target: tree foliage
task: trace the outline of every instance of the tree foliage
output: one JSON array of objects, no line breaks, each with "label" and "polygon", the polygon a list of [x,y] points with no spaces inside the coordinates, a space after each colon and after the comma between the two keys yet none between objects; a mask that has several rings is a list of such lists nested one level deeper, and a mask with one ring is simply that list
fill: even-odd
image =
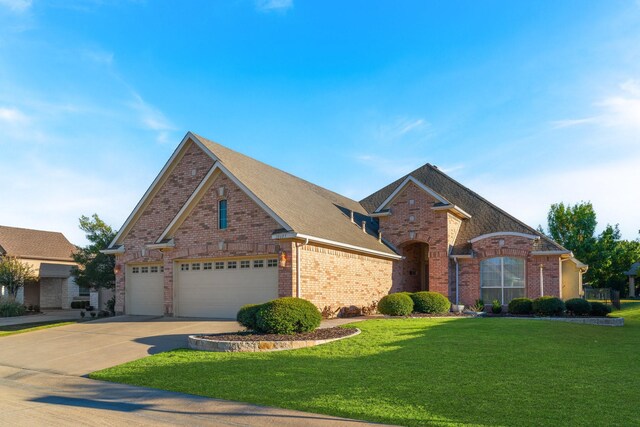
[{"label": "tree foliage", "polygon": [[583,202],[572,206],[561,203],[551,205],[548,215],[548,235],[557,242],[573,252],[575,257],[590,266],[584,277],[585,282],[596,287],[608,287],[619,290],[625,295],[627,291],[627,278],[624,274],[632,263],[640,260],[640,240],[622,240],[618,225],[613,226],[608,224],[600,234],[596,235],[596,214],[591,203]]},{"label": "tree foliage", "polygon": [[34,268],[29,264],[21,261],[13,257],[0,258],[0,286],[4,286],[11,297],[16,298],[19,289],[24,286],[25,283],[38,280],[37,279]]},{"label": "tree foliage", "polygon": [[73,267],[71,273],[74,277],[76,282],[80,287],[93,288],[113,288],[115,285],[115,276],[114,272],[115,262],[115,257],[111,255],[106,255],[100,252],[100,250],[106,249],[117,233],[112,228],[99,218],[98,214],[93,214],[91,217],[83,216],[79,219],[79,226],[86,234],[89,245],[79,249],[73,256],[74,261],[80,266]]}]

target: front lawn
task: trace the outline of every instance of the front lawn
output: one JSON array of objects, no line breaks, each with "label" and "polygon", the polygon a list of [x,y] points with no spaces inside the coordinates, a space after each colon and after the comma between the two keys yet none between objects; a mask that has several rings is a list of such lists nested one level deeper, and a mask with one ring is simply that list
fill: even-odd
[{"label": "front lawn", "polygon": [[25,324],[10,325],[4,326],[0,326],[0,337],[22,333],[30,332],[38,330],[45,329],[77,323],[77,321],[46,321],[44,322],[37,322]]},{"label": "front lawn", "polygon": [[625,317],[625,326],[621,328],[502,318],[372,320],[354,324],[363,331],[359,336],[318,347],[293,351],[269,353],[214,353],[180,350],[160,354],[91,374],[91,378],[151,387],[212,397],[393,424],[410,425],[640,425],[640,412],[635,404],[640,396],[640,302],[625,303],[622,311],[613,313]]}]

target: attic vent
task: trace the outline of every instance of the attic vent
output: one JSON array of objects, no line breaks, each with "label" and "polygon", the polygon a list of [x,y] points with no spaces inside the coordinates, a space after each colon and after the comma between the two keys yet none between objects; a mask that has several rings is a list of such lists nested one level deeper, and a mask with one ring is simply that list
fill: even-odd
[{"label": "attic vent", "polygon": [[350,219],[352,223],[355,223],[354,218],[354,212],[352,211],[350,211]]},{"label": "attic vent", "polygon": [[413,206],[415,204],[415,200],[414,199],[410,199],[409,201],[409,205]]},{"label": "attic vent", "polygon": [[222,186],[218,188],[218,194],[220,197],[224,196],[225,192],[225,188],[226,187]]},{"label": "attic vent", "polygon": [[197,169],[192,169],[191,174],[193,176],[195,176],[197,171],[195,170]]},{"label": "attic vent", "polygon": [[365,232],[366,232],[366,222],[364,219],[361,224],[362,224],[362,231]]}]

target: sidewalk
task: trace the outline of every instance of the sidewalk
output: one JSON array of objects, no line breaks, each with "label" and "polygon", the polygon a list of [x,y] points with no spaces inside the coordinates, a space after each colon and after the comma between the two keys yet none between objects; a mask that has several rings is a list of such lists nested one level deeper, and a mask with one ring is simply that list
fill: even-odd
[{"label": "sidewalk", "polygon": [[31,315],[12,317],[0,317],[0,327],[5,326],[17,325],[35,323],[57,321],[76,320],[80,319],[80,310],[44,310],[43,313]]}]

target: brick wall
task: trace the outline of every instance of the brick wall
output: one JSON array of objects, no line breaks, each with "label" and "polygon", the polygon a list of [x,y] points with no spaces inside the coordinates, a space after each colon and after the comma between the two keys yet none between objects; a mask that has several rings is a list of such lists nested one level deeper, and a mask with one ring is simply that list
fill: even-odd
[{"label": "brick wall", "polygon": [[[410,251],[408,244],[423,242],[429,245],[428,253],[429,259],[429,289],[449,297],[449,261],[448,257],[450,236],[449,227],[450,222],[455,225],[447,211],[435,211],[431,209],[437,200],[411,182],[397,195],[390,205],[391,215],[379,218],[380,228],[384,238],[402,251],[406,248]],[[404,262],[395,262],[393,275],[394,283],[400,290],[404,286],[415,287],[414,279],[406,276],[409,269]],[[411,240],[410,235],[411,230],[415,233],[415,237]]]},{"label": "brick wall", "polygon": [[378,301],[392,290],[392,261],[365,256],[359,254],[309,244],[300,246],[301,289],[303,298],[308,299],[321,309],[328,305],[335,309],[353,306],[359,307],[368,306],[374,301]]},{"label": "brick wall", "polygon": [[162,232],[179,211],[213,165],[213,160],[194,143],[190,143],[183,155],[141,215],[132,227],[123,242],[126,249],[139,250],[146,244],[155,242]]},{"label": "brick wall", "polygon": [[525,260],[525,293],[528,298],[536,298],[540,296],[540,264],[543,268],[544,295],[560,297],[560,279],[559,256],[535,256],[531,254],[535,247],[535,241],[526,237],[508,236],[496,236],[473,243],[472,247],[475,257],[471,259],[459,259],[459,281],[460,303],[469,305],[474,303],[480,296],[480,262],[484,259],[500,256],[504,256],[520,258]]}]

